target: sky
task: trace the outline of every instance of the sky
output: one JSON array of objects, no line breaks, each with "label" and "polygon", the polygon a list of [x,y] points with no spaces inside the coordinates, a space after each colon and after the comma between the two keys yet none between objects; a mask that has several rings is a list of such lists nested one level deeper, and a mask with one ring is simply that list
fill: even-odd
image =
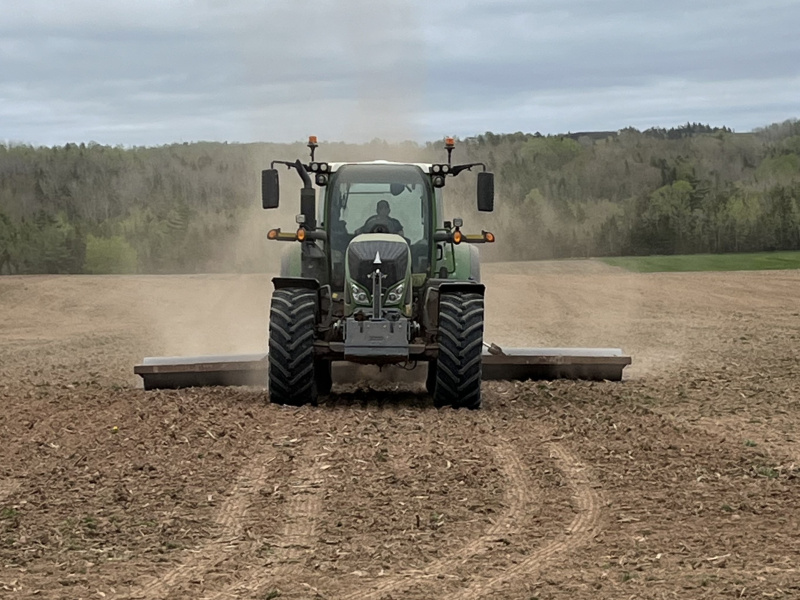
[{"label": "sky", "polygon": [[192,141],[293,142],[315,135],[322,141],[432,141],[448,135],[467,137],[482,133],[540,132],[544,134],[676,126],[690,121],[730,127],[741,132],[800,116],[800,0],[282,0],[0,0],[0,141],[44,145],[85,142],[129,146],[148,146]]}]

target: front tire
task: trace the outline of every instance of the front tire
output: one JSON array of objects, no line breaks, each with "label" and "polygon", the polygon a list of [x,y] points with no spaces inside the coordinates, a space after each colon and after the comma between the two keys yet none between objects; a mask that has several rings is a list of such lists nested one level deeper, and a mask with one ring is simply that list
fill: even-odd
[{"label": "front tire", "polygon": [[457,292],[441,293],[439,305],[439,350],[435,373],[434,403],[437,407],[448,406],[459,408],[479,409],[481,405],[482,354],[483,340],[484,305],[483,295],[477,293]]},{"label": "front tire", "polygon": [[318,393],[314,354],[314,345],[317,308],[316,292],[301,288],[285,288],[274,291],[271,303],[269,333],[269,399],[271,403],[299,406],[309,403],[316,406]]}]

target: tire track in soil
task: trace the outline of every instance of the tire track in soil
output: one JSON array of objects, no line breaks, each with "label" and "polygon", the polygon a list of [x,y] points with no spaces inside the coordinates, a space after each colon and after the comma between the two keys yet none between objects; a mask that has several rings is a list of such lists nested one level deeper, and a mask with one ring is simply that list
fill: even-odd
[{"label": "tire track in soil", "polygon": [[568,526],[565,534],[559,536],[535,551],[524,560],[507,568],[501,573],[487,581],[476,583],[454,597],[458,600],[471,600],[492,595],[494,588],[526,575],[532,574],[541,570],[549,563],[570,551],[588,543],[596,536],[600,529],[600,522],[602,511],[602,503],[599,493],[595,491],[594,484],[587,473],[587,469],[576,456],[561,444],[551,443],[549,446],[551,458],[557,458],[559,469],[567,476],[568,486],[572,488],[574,505],[578,513]]},{"label": "tire track in soil", "polygon": [[[489,580],[471,585],[453,598],[464,600],[479,598],[490,593],[493,588],[524,575],[538,571],[547,563],[561,555],[590,541],[598,532],[601,513],[601,500],[590,479],[584,475],[585,468],[576,457],[560,444],[552,443],[549,447],[551,458],[556,458],[561,463],[559,467],[566,476],[578,514],[567,527],[566,533],[532,553],[525,560],[510,567]],[[509,483],[506,494],[508,508],[496,522],[479,537],[445,558],[436,561],[424,569],[404,573],[387,580],[371,590],[354,592],[346,596],[342,600],[378,600],[391,592],[396,592],[416,583],[446,574],[470,560],[483,554],[489,549],[491,541],[504,532],[515,522],[524,520],[527,507],[535,499],[532,492],[535,488],[515,449],[509,445],[502,443],[493,448],[498,464]]]},{"label": "tire track in soil", "polygon": [[536,488],[514,448],[510,445],[502,441],[492,448],[497,463],[509,483],[505,492],[505,503],[508,507],[494,523],[481,535],[444,558],[435,561],[422,570],[408,571],[387,579],[371,590],[355,592],[343,597],[343,600],[370,600],[380,598],[386,594],[403,589],[417,582],[420,577],[433,578],[440,574],[445,574],[474,557],[484,553],[489,549],[491,541],[501,534],[507,533],[509,528],[515,523],[523,519],[529,504],[535,500],[533,492]]},{"label": "tire track in soil", "polygon": [[267,467],[277,457],[274,452],[258,454],[250,460],[240,473],[235,484],[228,494],[227,498],[218,511],[215,523],[222,528],[221,534],[215,539],[191,551],[192,555],[164,575],[160,576],[133,593],[117,596],[118,598],[129,597],[156,600],[166,597],[172,588],[210,570],[216,565],[222,562],[232,553],[238,551],[244,531],[245,519],[253,495],[265,485],[269,471]]},{"label": "tire track in soil", "polygon": [[[244,576],[209,598],[213,600],[220,600],[224,598],[264,597],[270,589],[279,589],[278,583],[293,580],[303,571],[303,557],[313,552],[316,545],[317,522],[323,506],[324,484],[321,466],[318,455],[311,463],[305,465],[294,474],[292,481],[288,486],[293,491],[284,515],[285,525],[280,534],[281,544],[277,547],[286,551],[280,557],[280,563],[274,568],[255,566],[246,569]],[[281,597],[285,597],[294,590],[282,590]],[[303,588],[302,597],[307,597],[309,593],[308,588]]]}]

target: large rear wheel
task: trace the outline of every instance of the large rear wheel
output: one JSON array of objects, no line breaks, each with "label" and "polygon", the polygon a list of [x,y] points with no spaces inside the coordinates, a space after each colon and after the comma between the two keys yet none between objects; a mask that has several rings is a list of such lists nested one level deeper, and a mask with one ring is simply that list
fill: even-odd
[{"label": "large rear wheel", "polygon": [[269,398],[271,403],[299,406],[308,403],[316,405],[318,396],[317,379],[315,375],[314,345],[317,307],[316,292],[300,288],[285,288],[274,291],[271,304],[269,332]]},{"label": "large rear wheel", "polygon": [[461,408],[478,409],[481,405],[481,358],[483,342],[484,303],[482,294],[462,292],[446,292],[440,295],[439,310],[439,350],[435,373],[434,403],[437,407],[446,406]]}]

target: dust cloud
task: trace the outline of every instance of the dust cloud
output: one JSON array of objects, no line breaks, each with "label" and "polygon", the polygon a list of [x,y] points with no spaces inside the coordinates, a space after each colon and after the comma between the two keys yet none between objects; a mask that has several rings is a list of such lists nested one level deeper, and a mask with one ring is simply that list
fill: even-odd
[{"label": "dust cloud", "polygon": [[264,158],[254,151],[251,159],[250,176],[241,185],[250,201],[248,207],[239,213],[225,244],[219,247],[209,262],[213,269],[224,274],[156,275],[143,277],[137,292],[136,303],[143,327],[147,329],[151,344],[147,351],[148,356],[178,356],[250,353],[266,353],[268,310],[271,293],[270,273],[279,272],[281,244],[267,240],[269,227],[282,226],[291,229],[296,209],[286,203],[270,216],[262,209],[260,195],[260,174]]},{"label": "dust cloud", "polygon": [[[299,123],[297,128],[320,138],[316,159],[333,162],[383,159],[426,162],[446,159],[442,147],[431,149],[406,140],[419,139],[420,117],[426,91],[428,67],[421,16],[413,5],[399,0],[377,3],[366,0],[351,0],[342,3],[315,5],[308,15],[310,29],[317,29],[319,38],[308,42],[314,49],[300,57],[289,64],[298,68],[298,86],[304,93],[298,104],[308,108],[309,124]],[[530,223],[538,217],[523,205],[506,203],[502,197],[496,199],[496,212],[489,215],[478,213],[475,201],[475,177],[470,173],[448,183],[445,219],[463,217],[466,231],[492,230],[499,242],[481,247],[487,291],[486,339],[501,345],[540,346],[622,346],[633,315],[638,314],[641,294],[634,279],[595,262],[519,263],[492,263],[529,257],[547,241],[530,237]],[[174,355],[263,352],[267,345],[270,275],[279,272],[281,254],[289,244],[268,241],[265,234],[272,226],[294,231],[301,183],[295,172],[281,168],[281,208],[265,212],[260,205],[260,172],[273,160],[308,160],[308,148],[301,142],[285,147],[287,155],[272,155],[276,146],[254,147],[249,193],[253,203],[244,213],[230,242],[217,259],[224,270],[239,274],[212,277],[200,275],[163,278],[164,290],[156,277],[143,291],[148,327],[154,336],[154,352]],[[264,80],[270,69],[281,68],[280,57],[272,57],[268,68],[260,58],[258,35],[242,41],[242,56],[255,82],[264,82],[263,94],[279,93]],[[348,67],[345,81],[334,90],[314,68],[317,52]],[[296,107],[287,107],[286,114],[262,114],[251,127],[262,139],[271,140],[271,123],[297,115]],[[583,286],[566,295],[553,294],[554,283],[565,275],[585,279]],[[407,377],[406,373],[372,369],[365,377],[390,381]],[[336,140],[372,141],[353,146]],[[454,161],[468,160],[456,149]],[[307,131],[323,121],[319,131]],[[262,103],[258,97],[252,98],[254,105]],[[593,301],[607,296],[608,301]]]},{"label": "dust cloud", "polygon": [[[421,24],[413,6],[399,0],[383,3],[353,0],[333,5],[309,5],[309,27],[318,27],[318,36],[306,46],[287,47],[286,65],[276,56],[266,69],[259,49],[270,22],[254,25],[241,41],[242,61],[265,94],[277,93],[264,74],[271,69],[290,68],[308,60],[297,73],[298,88],[308,92],[300,102],[313,103],[319,110],[309,110],[310,125],[297,124],[303,129],[319,122],[320,115],[330,126],[321,131],[306,131],[320,137],[319,160],[334,161],[383,159],[413,161],[424,160],[424,150],[412,142],[389,144],[380,140],[401,141],[419,139],[415,122],[425,90],[425,61]],[[279,273],[281,254],[288,249],[288,244],[266,240],[266,232],[275,226],[293,232],[299,207],[300,178],[293,171],[281,169],[281,206],[278,210],[262,211],[260,200],[260,173],[273,160],[308,160],[308,149],[301,142],[284,148],[297,150],[280,156],[270,155],[269,151],[254,145],[251,185],[252,207],[245,210],[228,246],[216,258],[224,271],[239,272],[222,278],[202,276],[169,277],[162,280],[170,289],[148,290],[141,304],[146,307],[147,323],[159,343],[153,343],[158,352],[177,355],[255,352],[266,351],[271,274]],[[348,66],[344,88],[347,102],[308,69],[320,60],[309,48],[327,54],[340,63]],[[283,114],[263,114],[251,129],[266,140],[270,140],[270,123],[297,114],[293,106]],[[334,135],[346,140],[377,140],[359,147],[333,141]],[[286,14],[287,27],[300,33],[302,28]],[[254,96],[252,105],[268,104]],[[300,58],[288,56],[295,51]]]}]

